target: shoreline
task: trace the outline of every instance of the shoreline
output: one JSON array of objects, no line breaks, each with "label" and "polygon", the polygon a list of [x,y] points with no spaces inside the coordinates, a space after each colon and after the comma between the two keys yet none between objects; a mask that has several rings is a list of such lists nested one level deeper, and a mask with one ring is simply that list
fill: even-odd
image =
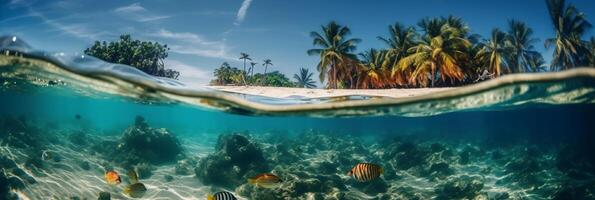
[{"label": "shoreline", "polygon": [[213,89],[219,91],[261,96],[277,98],[293,98],[297,97],[308,98],[318,98],[342,96],[356,95],[369,96],[376,96],[397,98],[413,97],[455,89],[458,87],[430,88],[393,89],[318,89],[300,88],[278,87],[252,86],[207,86],[207,88]]}]

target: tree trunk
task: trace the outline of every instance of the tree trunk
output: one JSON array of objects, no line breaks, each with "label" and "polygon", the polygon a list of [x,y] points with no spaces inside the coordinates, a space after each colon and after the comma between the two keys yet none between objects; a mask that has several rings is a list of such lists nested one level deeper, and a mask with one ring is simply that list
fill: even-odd
[{"label": "tree trunk", "polygon": [[244,85],[247,85],[245,77],[246,73],[247,75],[246,70],[246,59],[244,59],[243,67],[243,71],[244,73],[242,75],[242,79],[244,83]]},{"label": "tree trunk", "polygon": [[243,66],[243,71],[246,72],[246,59],[244,59]]},{"label": "tree trunk", "polygon": [[337,82],[336,71],[336,67],[334,57],[331,64],[332,65],[331,72],[332,81],[330,87],[331,85],[331,89],[337,89]]},{"label": "tree trunk", "polygon": [[267,77],[266,74],[268,66],[268,63],[267,65],[266,63],[265,68],[263,76],[263,79],[261,85],[264,85],[264,81],[265,82]]},{"label": "tree trunk", "polygon": [[434,87],[435,75],[436,75],[435,72],[435,63],[432,63],[431,68],[431,85],[432,89]]}]

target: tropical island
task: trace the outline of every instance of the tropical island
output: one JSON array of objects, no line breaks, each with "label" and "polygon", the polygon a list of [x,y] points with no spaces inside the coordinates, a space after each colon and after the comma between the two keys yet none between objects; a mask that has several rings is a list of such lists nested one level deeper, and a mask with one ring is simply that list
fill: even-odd
[{"label": "tropical island", "polygon": [[[533,36],[533,29],[521,21],[513,19],[508,20],[508,27],[494,28],[488,37],[473,33],[471,28],[458,16],[427,17],[422,19],[414,26],[396,22],[388,26],[388,33],[377,37],[386,46],[361,51],[356,48],[362,39],[351,36],[351,30],[348,26],[332,21],[311,33],[313,48],[305,51],[308,55],[320,58],[317,66],[318,78],[323,87],[327,89],[393,89],[397,89],[458,87],[514,73],[531,73],[557,71],[584,66],[595,66],[595,37],[591,36],[590,40],[584,39],[587,32],[592,26],[579,9],[563,0],[545,0],[555,35],[542,41]],[[275,66],[270,58],[259,63],[247,53],[240,53],[241,66],[235,67],[224,61],[215,71],[209,85],[216,89],[237,92],[279,97],[279,90],[272,94],[269,87],[317,88],[314,73],[305,68],[297,68],[291,79],[278,71],[270,71]],[[111,62],[131,65],[151,75],[176,79],[181,74],[177,71],[165,68],[163,60],[167,58],[168,47],[159,43],[134,40],[128,35],[122,35],[117,42],[96,41],[93,46],[85,50],[86,54]],[[547,63],[541,53],[534,48],[541,43],[553,51],[551,62]],[[290,90],[285,96],[294,95],[296,90]],[[347,92],[339,94],[360,94],[363,92]],[[245,86],[258,89],[247,91]],[[313,92],[296,92],[307,95]]]}]

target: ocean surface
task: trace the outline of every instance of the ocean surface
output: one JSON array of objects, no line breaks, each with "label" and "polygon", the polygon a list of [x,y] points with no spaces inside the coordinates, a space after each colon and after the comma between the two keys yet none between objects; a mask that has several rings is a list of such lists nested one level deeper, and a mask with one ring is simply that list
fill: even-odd
[{"label": "ocean surface", "polygon": [[[509,75],[477,84],[424,96],[396,99],[381,97],[357,96],[318,99],[298,98],[280,99],[220,92],[204,88],[190,88],[174,80],[152,77],[128,66],[108,63],[89,56],[47,52],[29,47],[20,37],[4,36],[0,40],[0,199],[131,199],[123,190],[134,182],[126,172],[135,171],[146,188],[139,199],[206,199],[207,195],[222,191],[229,191],[238,199],[522,199],[595,199],[595,68],[583,68],[553,73],[523,74]],[[364,183],[347,174],[357,163],[371,163],[383,167],[382,175]],[[272,188],[265,188],[249,183],[248,179],[263,173],[271,173],[283,180]],[[105,177],[106,171],[116,171],[121,178],[121,184],[108,184]]]}]

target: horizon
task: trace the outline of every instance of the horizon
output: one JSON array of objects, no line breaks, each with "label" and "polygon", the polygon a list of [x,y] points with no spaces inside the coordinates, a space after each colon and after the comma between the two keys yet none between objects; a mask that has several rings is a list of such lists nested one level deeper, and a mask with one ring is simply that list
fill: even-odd
[{"label": "horizon", "polygon": [[[213,78],[213,70],[226,61],[234,67],[242,68],[242,61],[238,59],[240,52],[248,53],[256,62],[261,63],[265,59],[271,59],[274,65],[270,71],[278,70],[290,77],[304,67],[317,74],[316,65],[318,61],[318,56],[307,56],[306,51],[313,47],[310,31],[320,31],[320,26],[334,20],[351,28],[352,36],[364,40],[358,45],[357,53],[372,48],[380,49],[387,47],[375,37],[388,35],[388,26],[397,22],[407,25],[415,26],[418,21],[426,17],[453,16],[461,17],[471,29],[471,33],[480,34],[483,40],[494,27],[506,31],[508,19],[516,19],[524,22],[534,30],[534,37],[540,39],[534,45],[549,65],[552,55],[552,50],[547,50],[543,44],[545,39],[553,37],[554,33],[544,0],[536,0],[520,3],[509,0],[496,3],[483,1],[461,0],[455,3],[442,0],[431,0],[431,2],[398,2],[388,1],[362,2],[351,2],[343,4],[334,4],[335,1],[315,1],[283,2],[268,0],[253,0],[214,2],[210,1],[166,3],[158,0],[141,2],[133,1],[122,2],[64,1],[52,2],[17,0],[12,0],[2,4],[0,15],[1,35],[13,34],[22,38],[36,49],[69,53],[81,53],[95,41],[113,41],[123,34],[129,34],[135,39],[155,41],[170,46],[169,57],[165,59],[165,67],[180,71],[180,81],[192,86],[205,85]],[[587,18],[591,23],[595,21],[589,13],[595,13],[595,2],[586,0],[570,0]],[[592,28],[586,35],[585,40],[593,36]],[[322,85],[316,77],[317,86]],[[262,66],[255,71],[262,72]]]}]

